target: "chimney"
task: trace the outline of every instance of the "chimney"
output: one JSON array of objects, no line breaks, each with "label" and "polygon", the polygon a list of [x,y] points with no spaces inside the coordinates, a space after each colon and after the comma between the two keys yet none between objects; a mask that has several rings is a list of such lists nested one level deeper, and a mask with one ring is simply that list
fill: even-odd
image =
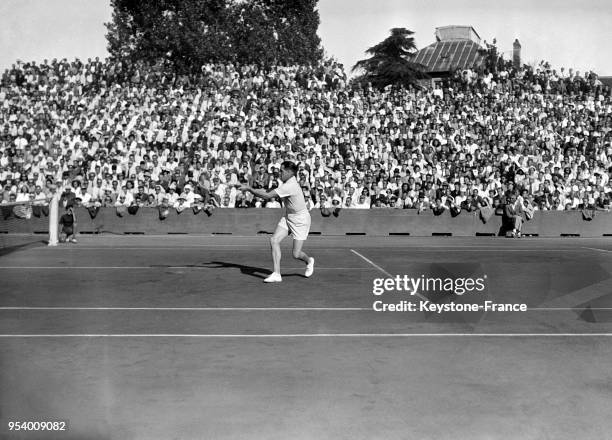
[{"label": "chimney", "polygon": [[515,39],[514,43],[513,44],[513,64],[514,68],[519,69],[521,66],[521,45],[518,39]]}]

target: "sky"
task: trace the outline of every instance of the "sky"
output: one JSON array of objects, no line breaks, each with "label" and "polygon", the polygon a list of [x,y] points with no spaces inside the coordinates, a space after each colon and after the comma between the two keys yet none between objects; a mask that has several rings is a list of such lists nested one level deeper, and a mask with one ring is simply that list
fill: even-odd
[{"label": "sky", "polygon": [[[496,37],[499,51],[511,55],[513,41],[517,38],[521,41],[523,62],[532,63],[545,59],[555,67],[571,67],[579,71],[592,70],[602,75],[612,75],[612,0],[520,0],[508,1],[486,0],[319,0],[321,23],[319,31],[326,53],[342,62],[348,70],[360,59],[366,57],[365,50],[386,38],[393,27],[405,27],[415,32],[414,38],[419,49],[435,42],[434,33],[436,27],[450,25],[472,25],[483,40],[490,42]],[[88,58],[107,56],[104,23],[111,20],[110,0],[0,0],[0,69],[7,68],[18,59],[39,62],[46,58]]]}]

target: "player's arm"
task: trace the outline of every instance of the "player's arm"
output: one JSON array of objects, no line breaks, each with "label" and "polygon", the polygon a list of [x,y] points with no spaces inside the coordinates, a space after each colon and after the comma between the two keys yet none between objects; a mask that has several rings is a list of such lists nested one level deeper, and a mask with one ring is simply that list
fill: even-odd
[{"label": "player's arm", "polygon": [[250,192],[256,196],[266,200],[269,200],[279,196],[276,191],[276,190],[267,191],[263,189],[255,189],[251,187],[246,185],[242,185],[239,189],[246,192]]}]

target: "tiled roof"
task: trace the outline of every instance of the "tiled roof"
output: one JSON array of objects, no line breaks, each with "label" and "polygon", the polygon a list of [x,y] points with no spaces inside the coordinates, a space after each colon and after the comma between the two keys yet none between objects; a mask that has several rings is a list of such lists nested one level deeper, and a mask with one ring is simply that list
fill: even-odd
[{"label": "tiled roof", "polygon": [[467,40],[454,40],[450,41],[443,41],[437,42],[418,51],[415,57],[412,61],[426,66],[426,72],[445,72],[456,69],[474,68],[482,63],[484,57],[481,47],[473,41]]}]

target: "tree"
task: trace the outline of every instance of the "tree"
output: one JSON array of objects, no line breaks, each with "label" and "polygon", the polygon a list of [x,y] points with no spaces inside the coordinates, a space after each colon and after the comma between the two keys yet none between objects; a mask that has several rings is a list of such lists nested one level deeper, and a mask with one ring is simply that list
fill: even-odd
[{"label": "tree", "polygon": [[314,64],[323,58],[320,39],[317,34],[320,18],[316,8],[318,0],[250,0],[252,1],[237,4],[234,13],[234,50],[237,59],[251,63],[276,64],[280,63],[289,64]]},{"label": "tree", "polygon": [[267,0],[274,11],[275,20],[279,22],[278,31],[279,59],[294,64],[314,64],[321,60],[323,56],[321,41],[317,33],[320,22],[317,6],[318,0]]},{"label": "tree", "polygon": [[266,64],[284,63],[299,64],[314,64],[322,58],[322,52],[318,35],[319,15],[316,6],[318,0],[253,0],[249,1],[223,0],[111,0],[113,11],[112,21],[106,25],[108,30],[107,38],[109,52],[113,58],[134,62],[139,60],[152,61],[163,59],[171,61],[177,70],[189,71],[198,69],[205,62],[232,62]]},{"label": "tree", "polygon": [[361,70],[365,72],[355,80],[364,83],[371,83],[374,88],[382,89],[389,85],[399,85],[406,86],[416,84],[418,79],[423,79],[428,77],[424,70],[426,67],[412,61],[417,51],[413,36],[414,32],[404,28],[394,28],[390,30],[391,36],[365,51],[372,57],[357,62],[351,71]]}]

